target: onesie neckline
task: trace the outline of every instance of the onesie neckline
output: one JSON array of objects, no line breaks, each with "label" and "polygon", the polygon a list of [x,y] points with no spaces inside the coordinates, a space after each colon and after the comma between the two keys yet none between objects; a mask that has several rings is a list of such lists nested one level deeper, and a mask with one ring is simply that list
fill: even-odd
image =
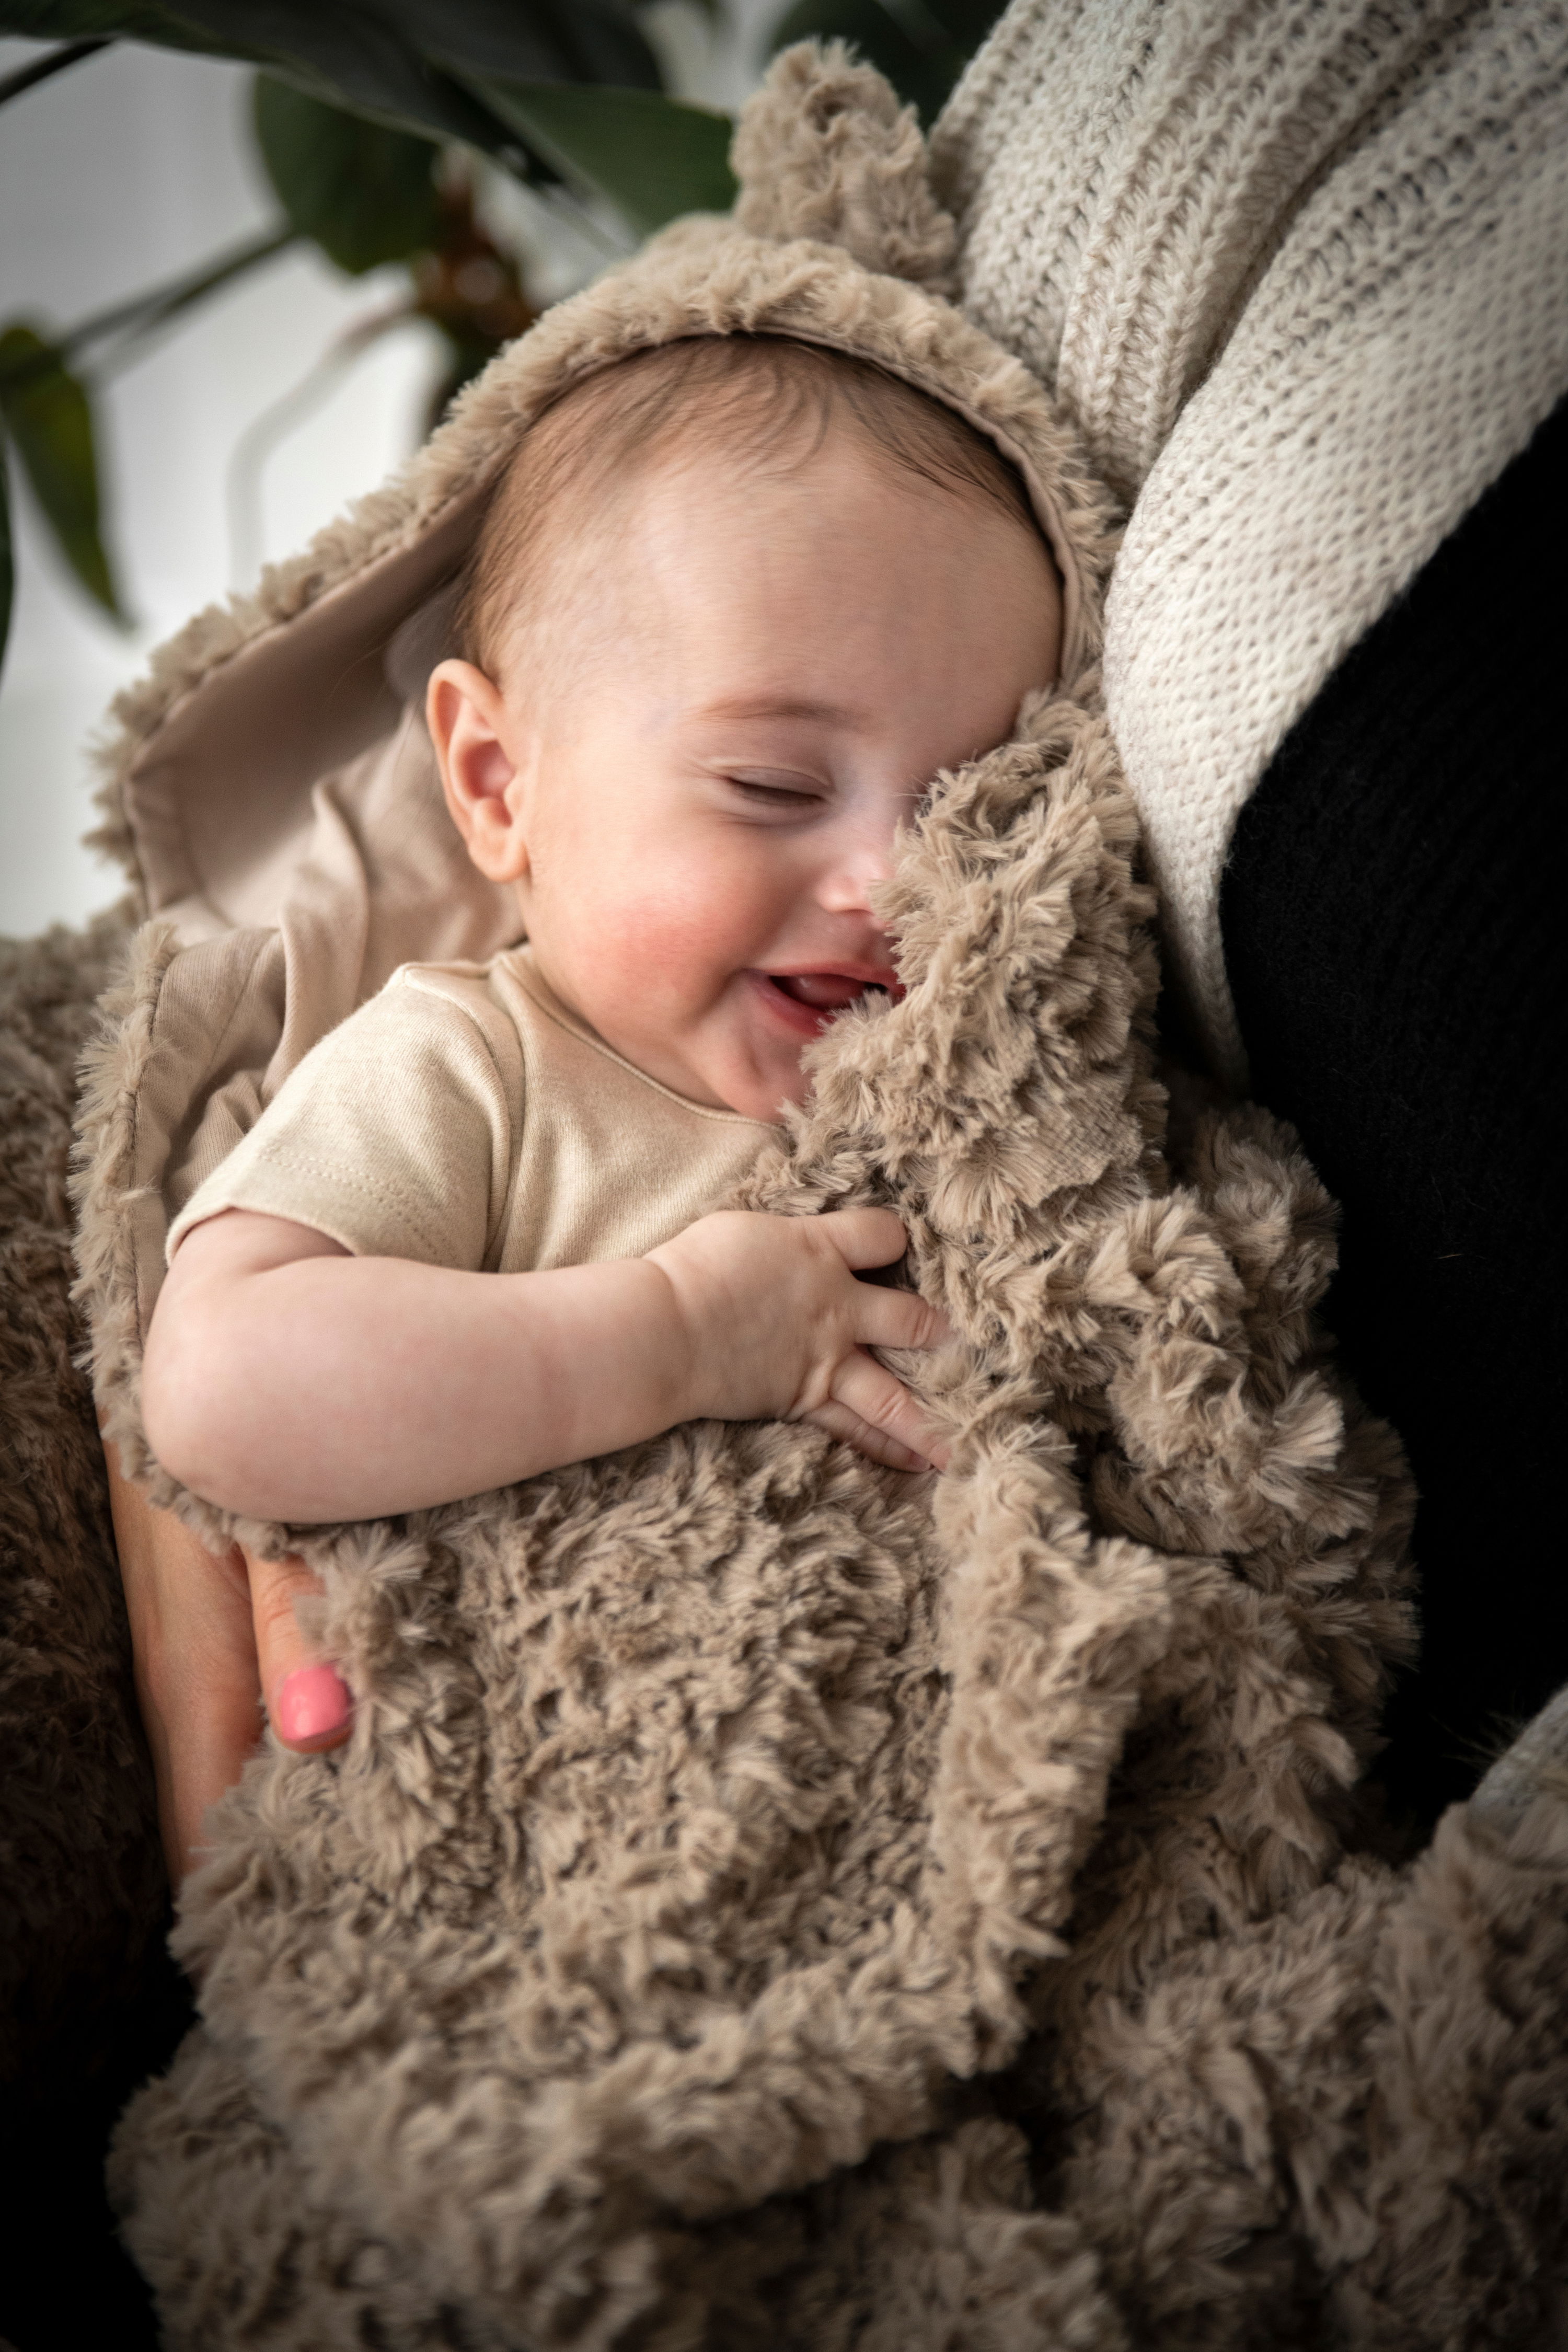
[{"label": "onesie neckline", "polygon": [[700,1118],[757,1129],[766,1135],[777,1136],[785,1132],[783,1122],[764,1121],[731,1109],[698,1104],[643,1071],[610,1045],[557,997],[536,966],[529,942],[525,941],[503,951],[497,961],[507,965],[536,1008],[560,1028],[596,1052],[661,1097]]}]

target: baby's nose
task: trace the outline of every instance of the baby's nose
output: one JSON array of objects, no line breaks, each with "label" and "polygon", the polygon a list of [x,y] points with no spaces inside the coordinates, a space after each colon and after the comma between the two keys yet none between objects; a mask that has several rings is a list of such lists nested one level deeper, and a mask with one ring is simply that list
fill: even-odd
[{"label": "baby's nose", "polygon": [[893,868],[893,843],[878,839],[844,844],[824,871],[820,893],[823,904],[836,910],[869,911],[869,898],[876,887],[890,878]]}]

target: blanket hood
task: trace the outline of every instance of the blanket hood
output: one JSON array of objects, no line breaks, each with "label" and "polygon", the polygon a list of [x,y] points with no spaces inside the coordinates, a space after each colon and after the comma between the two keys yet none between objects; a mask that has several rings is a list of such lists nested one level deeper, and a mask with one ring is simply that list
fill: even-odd
[{"label": "blanket hood", "polygon": [[804,44],[782,56],[741,121],[733,149],[741,191],[732,217],[688,218],[546,317],[493,361],[413,461],[288,562],[267,570],[254,594],[201,613],[155,655],[147,676],[114,705],[97,844],[121,857],[144,917],[130,994],[108,1009],[120,1036],[114,1114],[88,1106],[82,1255],[100,1406],[132,1465],[143,1463],[137,1413],[113,1402],[133,1397],[170,1223],[205,1176],[232,1150],[309,1048],[407,961],[485,961],[520,936],[515,900],[472,867],[447,814],[421,706],[429,669],[447,649],[450,588],[496,479],[534,420],[577,382],[637,352],[694,335],[785,336],[855,353],[966,415],[1020,469],[1064,580],[1063,687],[1089,673],[1099,653],[1099,605],[1114,544],[1110,503],[1032,375],[945,299],[956,231],[931,193],[925,141],[886,82],[837,45]]},{"label": "blanket hood", "polygon": [[[1097,656],[1099,599],[1109,561],[1108,503],[1033,377],[947,301],[955,228],[931,192],[928,153],[913,116],[876,72],[853,64],[842,45],[803,44],[782,57],[743,115],[733,152],[742,191],[732,217],[692,216],[556,308],[489,364],[414,460],[289,561],[267,569],[254,594],[201,613],[155,655],[147,677],[115,703],[98,843],[124,862],[146,914],[169,916],[184,942],[281,919],[310,859],[318,787],[405,727],[422,739],[418,719],[404,717],[443,646],[440,592],[460,563],[494,482],[539,415],[581,379],[637,352],[687,337],[740,333],[791,337],[851,352],[900,376],[965,415],[1021,470],[1061,572],[1065,588],[1064,680]],[[516,934],[511,901],[455,859],[426,745],[405,745],[394,862],[403,872],[427,855],[439,875],[444,912],[399,927],[402,955],[489,954]],[[355,830],[384,831],[385,810],[358,817]],[[395,887],[390,873],[376,873],[369,895]],[[425,805],[411,832],[410,794]]]}]

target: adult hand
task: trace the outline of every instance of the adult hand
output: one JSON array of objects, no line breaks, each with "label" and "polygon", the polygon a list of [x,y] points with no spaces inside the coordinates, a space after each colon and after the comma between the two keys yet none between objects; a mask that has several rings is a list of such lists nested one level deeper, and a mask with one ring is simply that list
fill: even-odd
[{"label": "adult hand", "polygon": [[174,1515],[153,1507],[141,1490],[123,1478],[114,1446],[105,1444],[111,1507],[132,1643],[136,1690],[155,1771],[162,1837],[171,1882],[176,1888],[199,1855],[203,1822],[210,1807],[237,1779],[268,1719],[285,1746],[313,1753],[342,1743],[353,1723],[350,1694],[331,1666],[323,1663],[298,1628],[295,1602],[321,1591],[319,1581],[298,1557],[263,1561],[236,1547],[216,1554]]}]

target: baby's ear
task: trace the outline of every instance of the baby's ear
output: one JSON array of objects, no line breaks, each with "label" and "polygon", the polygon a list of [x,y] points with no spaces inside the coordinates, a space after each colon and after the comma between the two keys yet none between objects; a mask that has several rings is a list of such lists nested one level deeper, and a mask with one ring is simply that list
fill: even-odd
[{"label": "baby's ear", "polygon": [[845,42],[799,42],[777,56],[763,85],[741,113],[731,160],[742,189],[733,214],[739,227],[765,239],[806,238],[842,247],[867,268],[916,282],[939,294],[951,293],[956,242],[955,224],[932,194],[928,152],[913,106],[902,106],[889,82],[876,69],[856,63]]},{"label": "baby's ear", "polygon": [[493,882],[521,881],[528,867],[525,825],[527,751],[520,740],[522,731],[495,683],[471,663],[454,659],[440,662],[431,674],[426,693],[426,719],[448,810],[477,868]]}]

